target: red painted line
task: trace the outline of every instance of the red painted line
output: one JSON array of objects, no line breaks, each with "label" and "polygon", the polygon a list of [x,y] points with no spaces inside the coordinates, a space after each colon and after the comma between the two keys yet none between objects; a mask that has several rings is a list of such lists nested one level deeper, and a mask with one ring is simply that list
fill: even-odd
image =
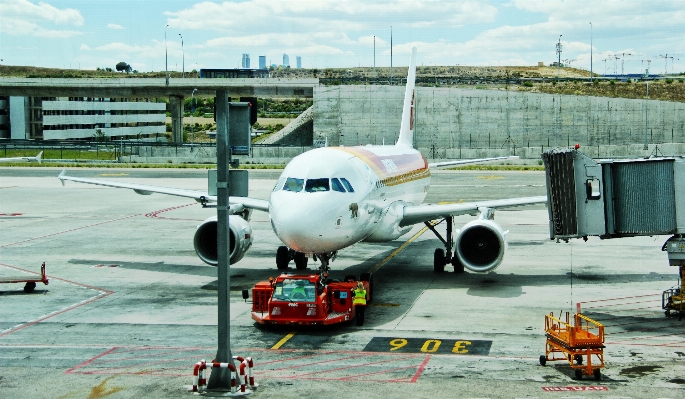
[{"label": "red painted line", "polygon": [[[397,371],[404,370],[417,367],[415,364],[410,366],[400,367],[396,368],[379,371],[373,372],[364,373],[351,376],[342,377],[337,380],[341,381],[357,379],[362,379],[361,377],[372,375],[389,373]],[[392,381],[405,381],[408,379],[404,378],[405,379],[396,379]],[[367,379],[363,379],[365,381]]]},{"label": "red painted line", "polygon": [[[263,365],[270,364],[294,360],[298,360],[316,357],[319,356],[336,353],[337,352],[324,352],[320,353],[306,356],[290,357],[292,358],[281,359],[270,361],[265,362],[261,362],[258,364]],[[278,351],[283,352],[283,349]]]},{"label": "red painted line", "polygon": [[580,302],[581,304],[590,303],[603,302],[628,299],[657,296],[661,296],[661,294],[645,294],[647,295],[631,296],[625,297],[609,298],[605,299],[588,301]]},{"label": "red painted line", "polygon": [[[376,362],[366,363],[355,365],[353,365],[320,371],[311,372],[309,373],[299,374],[295,376],[285,377],[279,377],[282,378],[300,378],[301,376],[305,376],[313,374],[344,370],[361,367],[365,367],[371,365],[385,363],[389,360],[382,360]],[[413,358],[417,356],[405,356],[407,357],[397,358],[389,361],[398,361]],[[346,360],[344,358],[337,360]]]},{"label": "red painted line", "polygon": [[412,379],[411,381],[412,383],[416,383],[418,379],[424,370],[430,359],[430,355],[427,355],[423,362],[420,366],[416,373]]},{"label": "red painted line", "polygon": [[[318,364],[322,364],[350,359],[362,357],[367,356],[363,354],[358,355],[333,359],[317,362],[302,364],[295,366],[290,366],[277,369],[262,371],[267,373],[274,372],[284,370],[288,370],[298,368],[305,367]],[[308,375],[306,374],[301,374],[304,375]]]},{"label": "red painted line", "polygon": [[[49,276],[51,280],[58,280],[84,287],[101,292],[96,296],[86,301],[78,303],[67,308],[44,316],[37,319],[0,333],[0,338],[25,328],[39,323],[45,320],[93,302],[108,296],[114,293],[114,291],[112,291],[83,284],[64,279],[50,275]],[[19,268],[15,266],[12,266],[0,263],[0,266],[4,266],[10,268],[36,274],[40,274],[34,272]]]},{"label": "red painted line", "polygon": [[93,362],[99,358],[108,354],[116,350],[118,348],[116,347],[112,347],[112,348],[76,366],[65,371],[64,374],[69,374],[73,372],[73,370],[83,367]]},{"label": "red painted line", "polygon": [[54,236],[75,231],[104,224],[108,223],[122,220],[137,216],[141,214],[133,214],[135,215],[130,215],[119,218],[114,219],[96,223],[94,224],[83,226],[71,229],[49,234],[28,239],[22,240],[17,242],[1,245],[0,244],[0,248],[3,248],[15,245],[32,241],[40,239]]},{"label": "red painted line", "polygon": [[155,211],[145,214],[145,217],[152,218],[164,219],[169,220],[189,220],[198,221],[198,219],[177,218],[165,217],[160,217],[159,215],[166,212],[178,209],[189,206],[196,205],[199,203],[196,202],[183,205],[168,208],[160,210]]}]

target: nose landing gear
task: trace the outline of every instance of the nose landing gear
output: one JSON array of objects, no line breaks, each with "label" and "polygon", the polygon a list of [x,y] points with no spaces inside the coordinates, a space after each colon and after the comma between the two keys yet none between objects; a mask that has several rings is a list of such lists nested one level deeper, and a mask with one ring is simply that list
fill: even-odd
[{"label": "nose landing gear", "polygon": [[297,252],[284,246],[279,246],[277,250],[276,257],[276,261],[277,269],[284,270],[288,268],[288,265],[291,260],[294,260],[296,268],[299,270],[307,269],[308,258],[305,253]]}]

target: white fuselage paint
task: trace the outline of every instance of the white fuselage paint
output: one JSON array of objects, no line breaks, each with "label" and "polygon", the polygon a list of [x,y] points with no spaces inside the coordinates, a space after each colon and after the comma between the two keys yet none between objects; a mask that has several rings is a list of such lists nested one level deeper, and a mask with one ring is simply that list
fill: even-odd
[{"label": "white fuselage paint", "polygon": [[[294,158],[285,168],[269,198],[269,214],[273,228],[280,240],[287,246],[299,252],[314,254],[331,253],[363,240],[374,241],[385,241],[394,239],[407,232],[409,228],[399,228],[404,205],[419,205],[425,198],[430,182],[430,174],[426,160],[418,150],[404,146],[362,146],[358,147],[326,147],[312,150]],[[305,182],[309,179],[329,179],[330,185],[328,190],[308,192],[304,188],[299,191],[291,191],[282,189],[288,178],[299,179]],[[333,190],[332,178],[347,179],[354,192]]]}]

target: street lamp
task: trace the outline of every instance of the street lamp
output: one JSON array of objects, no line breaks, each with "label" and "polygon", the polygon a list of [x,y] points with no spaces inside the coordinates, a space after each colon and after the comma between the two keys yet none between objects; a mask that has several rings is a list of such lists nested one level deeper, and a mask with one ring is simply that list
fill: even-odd
[{"label": "street lamp", "polygon": [[591,29],[591,84],[593,81],[593,55],[592,38],[592,22],[589,22]]},{"label": "street lamp", "polygon": [[560,34],[558,43],[556,47],[557,47],[556,51],[558,55],[558,79],[556,80],[559,80],[560,74],[560,58],[562,51],[562,47],[560,43],[560,38],[563,36]]},{"label": "street lamp", "polygon": [[180,38],[181,36],[182,50],[182,78],[184,78],[184,57],[183,42],[183,38],[181,34],[179,33]]},{"label": "street lamp", "polygon": [[167,32],[166,27],[167,29],[169,25],[167,24],[165,27],[165,72],[166,84],[168,87],[169,83],[168,63],[167,38]]}]

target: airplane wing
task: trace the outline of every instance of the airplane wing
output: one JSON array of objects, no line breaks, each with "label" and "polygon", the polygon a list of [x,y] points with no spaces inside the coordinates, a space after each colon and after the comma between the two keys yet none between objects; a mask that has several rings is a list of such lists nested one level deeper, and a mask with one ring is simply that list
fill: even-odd
[{"label": "airplane wing", "polygon": [[536,196],[532,197],[524,197],[507,199],[491,200],[476,202],[448,204],[434,204],[414,206],[405,206],[404,214],[399,226],[406,226],[435,219],[469,214],[475,215],[479,213],[479,208],[492,208],[497,209],[543,203],[547,202],[547,196]]},{"label": "airplane wing", "polygon": [[430,163],[428,164],[429,168],[452,166],[464,165],[475,164],[483,163],[493,161],[498,161],[519,159],[519,156],[505,156],[503,157],[484,158],[478,159],[471,159],[459,160],[440,162]]},{"label": "airplane wing", "polygon": [[[156,193],[179,196],[181,197],[192,198],[203,204],[217,202],[217,197],[213,195],[208,195],[207,191],[192,190],[157,186],[141,184],[95,179],[74,177],[66,175],[66,170],[63,170],[58,177],[61,181],[63,185],[65,180],[110,187],[132,189],[137,193],[143,195],[149,195]],[[246,208],[268,212],[268,201],[264,200],[245,197],[229,197],[230,204],[240,204]]]}]

